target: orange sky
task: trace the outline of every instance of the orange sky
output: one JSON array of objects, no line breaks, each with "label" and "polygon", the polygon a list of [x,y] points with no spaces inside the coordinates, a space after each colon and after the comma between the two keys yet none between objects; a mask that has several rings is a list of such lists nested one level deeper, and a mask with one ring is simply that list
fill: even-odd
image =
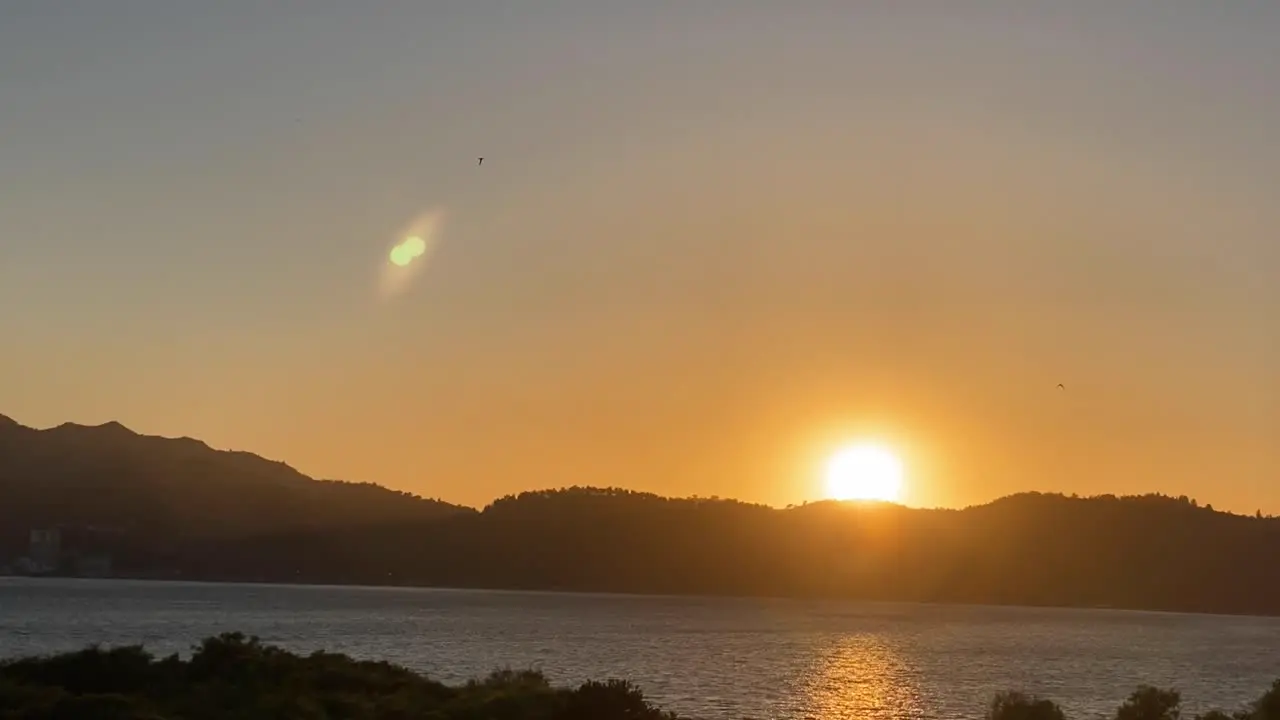
[{"label": "orange sky", "polygon": [[[838,445],[873,435],[902,452],[909,505],[968,505],[1020,490],[1187,494],[1232,510],[1280,512],[1280,283],[1276,74],[1277,12],[1215,12],[1178,0],[1152,15],[1110,5],[993,2],[897,10],[815,2],[803,13],[764,3],[603,7],[574,0],[534,13],[467,4],[441,11],[407,6],[372,14],[326,0],[299,14],[248,5],[154,12],[24,10],[0,25],[0,124],[10,142],[0,154],[0,298],[0,333],[0,411],[33,426],[118,419],[139,432],[188,436],[286,461],[313,476],[372,481],[474,506],[522,489],[578,484],[615,485],[677,495],[721,495],[782,505],[820,496],[822,459]],[[405,291],[387,298],[377,291],[389,247],[412,219],[442,208],[438,243]]]}]

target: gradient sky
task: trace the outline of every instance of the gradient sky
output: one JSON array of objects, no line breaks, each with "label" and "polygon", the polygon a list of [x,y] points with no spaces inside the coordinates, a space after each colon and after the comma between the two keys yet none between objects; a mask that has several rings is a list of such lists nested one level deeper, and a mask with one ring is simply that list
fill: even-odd
[{"label": "gradient sky", "polygon": [[[820,497],[822,457],[842,442],[872,436],[897,447],[908,466],[907,504],[959,506],[1022,490],[1187,494],[1227,509],[1280,513],[1280,97],[1280,5],[1273,0],[981,1],[723,0],[368,1],[0,0],[0,412],[32,426],[120,421],[141,433],[188,436],[286,461],[313,476],[372,481],[472,505],[524,489],[575,484],[616,485],[676,495],[721,495],[780,505]],[[396,234],[429,209],[445,212],[439,243],[405,293],[381,298],[377,284]]]}]

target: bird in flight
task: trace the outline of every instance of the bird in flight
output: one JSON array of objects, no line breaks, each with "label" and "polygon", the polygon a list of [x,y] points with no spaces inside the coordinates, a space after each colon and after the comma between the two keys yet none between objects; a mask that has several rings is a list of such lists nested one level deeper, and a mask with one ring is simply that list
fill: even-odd
[{"label": "bird in flight", "polygon": [[1065,389],[1063,384],[1061,383],[1060,382],[1057,386],[1057,389],[1061,390]]},{"label": "bird in flight", "polygon": [[482,157],[478,158],[478,166],[483,164],[484,159],[485,158]]}]

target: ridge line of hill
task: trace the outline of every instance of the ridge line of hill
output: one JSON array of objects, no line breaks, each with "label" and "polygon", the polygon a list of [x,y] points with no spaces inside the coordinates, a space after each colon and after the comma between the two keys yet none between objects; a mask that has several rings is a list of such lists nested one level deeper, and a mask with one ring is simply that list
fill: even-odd
[{"label": "ridge line of hill", "polygon": [[66,529],[45,566],[73,574],[82,558],[109,556],[110,574],[129,577],[377,585],[407,585],[691,595],[777,596],[981,604],[1047,605],[1280,615],[1280,574],[1269,570],[1280,555],[1280,519],[1222,513],[1188,498],[1157,495],[1080,498],[1032,491],[961,509],[921,509],[889,504],[818,502],[783,508],[715,498],[672,498],[610,487],[530,491],[502,497],[477,510],[373,485],[311,479],[283,463],[240,452],[214,450],[200,441],[138,435],[118,423],[33,430],[0,415],[0,566],[33,553],[31,530],[54,527]]}]

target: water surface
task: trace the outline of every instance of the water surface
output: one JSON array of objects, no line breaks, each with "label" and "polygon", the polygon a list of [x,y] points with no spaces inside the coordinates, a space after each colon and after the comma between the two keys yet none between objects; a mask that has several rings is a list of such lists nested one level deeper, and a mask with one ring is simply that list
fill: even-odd
[{"label": "water surface", "polygon": [[638,683],[650,698],[683,714],[713,720],[749,718],[977,718],[998,689],[1022,689],[1052,697],[1077,719],[1106,715],[1140,682],[1180,688],[1192,712],[1213,705],[1230,709],[1259,695],[1280,673],[1280,619],[1110,611],[627,596],[416,589],[354,588],[0,578],[0,657],[55,652],[91,644],[144,644],[157,653],[184,652],[203,637],[236,629],[297,651],[327,650],[402,664],[449,683],[477,676],[499,667],[538,668],[559,683],[620,676]]}]

